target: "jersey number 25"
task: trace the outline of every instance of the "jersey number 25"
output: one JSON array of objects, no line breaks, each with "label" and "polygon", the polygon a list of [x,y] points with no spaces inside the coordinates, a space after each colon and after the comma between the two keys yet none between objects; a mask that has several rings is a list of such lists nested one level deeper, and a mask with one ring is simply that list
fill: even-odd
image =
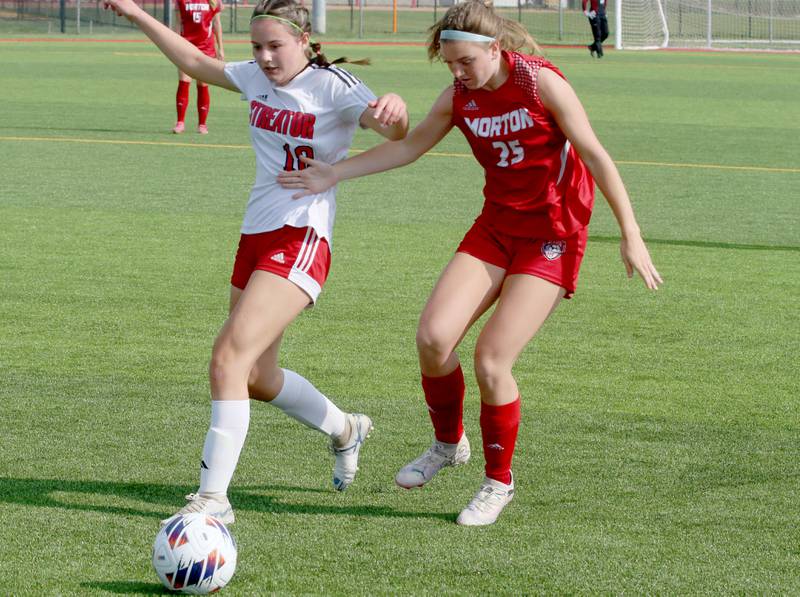
[{"label": "jersey number 25", "polygon": [[[507,142],[498,141],[491,143],[493,147],[500,150],[500,157],[497,166],[502,167],[506,167],[521,162],[524,158],[524,149],[517,140],[512,140]],[[511,154],[513,156],[510,161],[508,159]]]}]

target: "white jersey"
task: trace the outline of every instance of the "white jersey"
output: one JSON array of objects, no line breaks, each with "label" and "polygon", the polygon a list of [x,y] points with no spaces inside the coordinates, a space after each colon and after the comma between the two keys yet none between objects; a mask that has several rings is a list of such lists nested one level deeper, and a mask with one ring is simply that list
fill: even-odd
[{"label": "white jersey", "polygon": [[355,76],[335,66],[321,67],[311,64],[285,86],[274,86],[254,61],[225,64],[225,75],[242,93],[242,98],[249,102],[251,139],[256,155],[256,179],[251,191],[241,230],[242,234],[254,234],[278,229],[284,226],[311,227],[330,244],[335,215],[335,186],[322,193],[295,200],[291,197],[297,190],[281,188],[276,179],[278,172],[306,167],[298,158],[305,156],[331,163],[345,159],[361,115],[375,95]]}]

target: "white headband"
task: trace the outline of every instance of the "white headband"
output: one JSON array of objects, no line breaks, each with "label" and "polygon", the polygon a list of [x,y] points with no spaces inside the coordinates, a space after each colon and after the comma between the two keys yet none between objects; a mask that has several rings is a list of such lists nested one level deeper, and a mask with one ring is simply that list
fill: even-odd
[{"label": "white headband", "polygon": [[469,32],[449,29],[447,30],[441,30],[439,38],[441,40],[462,41],[477,42],[481,42],[483,43],[495,41],[495,38]]}]

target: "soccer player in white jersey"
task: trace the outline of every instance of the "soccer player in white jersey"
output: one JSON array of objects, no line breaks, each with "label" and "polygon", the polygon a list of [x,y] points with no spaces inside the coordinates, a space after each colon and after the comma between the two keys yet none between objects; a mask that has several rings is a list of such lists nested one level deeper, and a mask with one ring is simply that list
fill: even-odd
[{"label": "soccer player in white jersey", "polygon": [[335,162],[345,158],[357,125],[370,128],[389,139],[404,138],[408,128],[408,113],[403,99],[392,93],[377,98],[357,77],[328,63],[316,43],[311,51],[309,11],[292,0],[261,0],[255,5],[250,30],[254,60],[227,64],[209,56],[144,12],[133,0],[104,0],[104,5],[137,25],[181,71],[207,83],[241,93],[249,105],[251,138],[256,153],[257,173],[246,211],[231,282],[230,313],[214,344],[209,371],[212,405],[211,421],[202,452],[199,491],[186,497],[189,501],[179,513],[200,511],[216,516],[227,524],[235,520],[227,493],[249,426],[250,398],[266,401],[304,424],[329,436],[335,457],[333,480],[335,490],[345,490],[354,480],[360,448],[373,424],[367,415],[344,413],[303,376],[278,366],[278,354],[284,330],[304,309],[316,301],[330,267],[330,245],[335,209],[335,188],[296,201],[276,183],[277,172],[304,167],[301,156]]}]

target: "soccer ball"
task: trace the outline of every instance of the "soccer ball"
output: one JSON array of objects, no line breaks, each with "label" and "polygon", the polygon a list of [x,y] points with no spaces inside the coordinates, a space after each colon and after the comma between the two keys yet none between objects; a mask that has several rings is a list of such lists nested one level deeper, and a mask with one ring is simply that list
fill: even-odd
[{"label": "soccer ball", "polygon": [[153,566],[160,580],[168,589],[191,594],[204,594],[219,590],[229,582],[235,571],[237,559],[237,549],[235,541],[226,527],[220,520],[202,513],[192,513],[176,516],[161,528],[154,541],[152,560]]}]

